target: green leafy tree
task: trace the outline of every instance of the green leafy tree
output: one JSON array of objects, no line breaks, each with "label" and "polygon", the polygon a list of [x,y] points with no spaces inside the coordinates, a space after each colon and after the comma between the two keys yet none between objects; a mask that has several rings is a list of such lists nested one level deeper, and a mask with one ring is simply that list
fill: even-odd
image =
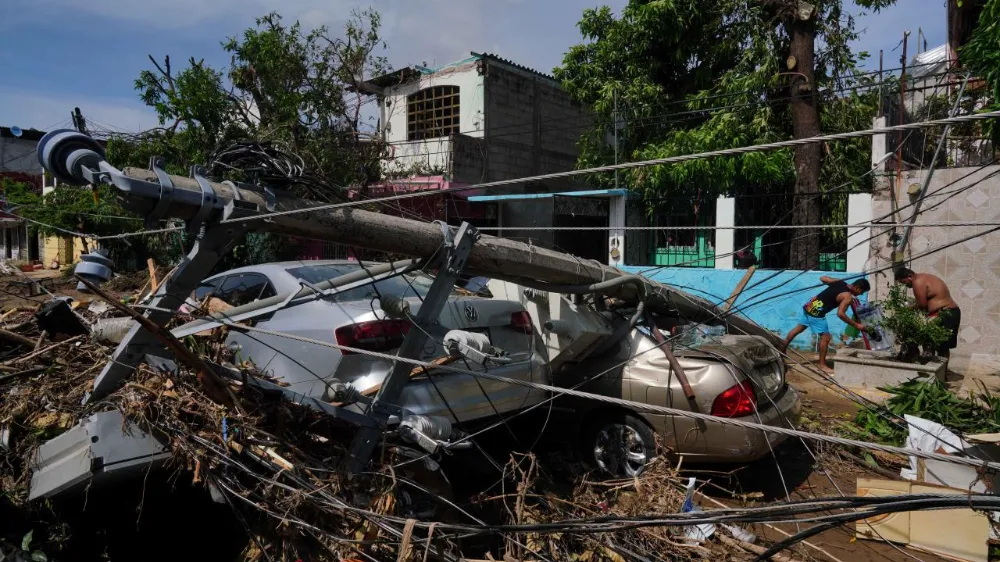
[{"label": "green leafy tree", "polygon": [[[115,190],[106,186],[100,186],[94,190],[65,186],[59,186],[43,196],[38,190],[29,184],[2,179],[0,185],[10,212],[31,220],[29,231],[46,236],[75,237],[74,233],[84,233],[95,237],[111,236],[141,228],[141,220],[121,208],[117,201]],[[134,238],[102,240],[99,244],[109,252],[119,268],[125,267],[130,260],[134,267],[144,263],[146,257],[153,257],[162,263],[174,262],[180,255],[180,241],[177,235],[159,234]],[[89,237],[79,237],[86,252],[97,248],[94,238]]]},{"label": "green leafy tree", "polygon": [[[216,69],[193,57],[178,71],[166,56],[161,63],[151,57],[152,68],[141,72],[134,85],[144,103],[156,110],[160,127],[137,136],[117,135],[108,140],[108,160],[118,166],[148,167],[152,155],[166,158],[168,173],[187,174],[193,164],[211,165],[226,148],[238,142],[249,142],[288,155],[306,170],[305,177],[287,184],[298,196],[324,201],[343,199],[346,185],[365,185],[380,178],[379,164],[386,146],[367,132],[362,109],[375,98],[363,92],[362,79],[392,70],[382,52],[387,46],[380,36],[381,19],[377,11],[355,11],[340,36],[332,35],[325,26],[308,32],[297,22],[287,26],[276,12],[257,19],[255,25],[236,37],[227,38],[221,46],[231,57],[226,69]],[[270,261],[289,246],[270,234],[252,234],[219,267]],[[215,166],[216,179],[231,179],[256,183],[269,183],[244,166]]]},{"label": "green leafy tree", "polygon": [[360,87],[364,77],[390,71],[386,58],[379,53],[387,47],[380,37],[381,19],[376,11],[355,12],[345,26],[343,37],[333,37],[325,26],[306,32],[298,22],[287,26],[276,12],[257,19],[255,26],[221,43],[224,50],[231,55],[228,69],[216,70],[197,59],[189,59],[188,66],[177,73],[166,56],[162,64],[150,57],[154,69],[143,71],[134,84],[143,102],[156,110],[161,126],[138,137],[115,137],[108,148],[115,164],[145,166],[153,154],[166,157],[171,172],[186,172],[192,164],[206,164],[216,152],[240,140],[267,144],[299,157],[318,181],[295,185],[299,195],[322,200],[339,199],[341,186],[369,183],[379,178],[378,164],[386,147],[366,131],[362,113],[364,105],[375,100]]},{"label": "green leafy tree", "polygon": [[[631,0],[618,18],[607,7],[585,11],[579,26],[587,42],[571,48],[555,73],[572,95],[592,107],[598,116],[595,129],[582,139],[580,166],[609,163],[613,150],[606,141],[616,107],[626,124],[621,148],[629,159],[652,159],[813,136],[862,123],[867,128],[874,113],[872,96],[853,95],[869,84],[856,70],[865,53],[853,53],[848,44],[857,37],[853,17],[843,10],[842,0],[819,0],[809,3],[793,0],[725,0],[707,3],[694,0]],[[866,173],[870,159],[861,142],[829,145],[812,144],[789,150],[692,161],[675,165],[633,170],[627,175],[631,185],[652,200],[664,195],[689,193],[694,188],[706,193],[737,193],[752,189],[796,193],[792,224],[818,224],[823,217],[819,192],[856,170]],[[809,269],[818,265],[819,243],[818,231],[793,240],[792,265]],[[877,10],[891,4],[892,0],[858,0],[858,5]],[[868,186],[861,180],[855,180],[855,189]]]},{"label": "green leafy tree", "polygon": [[[982,7],[977,24],[972,33],[970,41],[958,51],[960,61],[976,77],[985,81],[985,100],[976,108],[981,111],[993,111],[1000,110],[1000,41],[1000,0],[963,0],[968,6],[959,1],[959,8],[974,8],[973,4],[978,4]],[[984,133],[992,138],[995,144],[1000,142],[1000,129],[992,120],[979,124]]]}]

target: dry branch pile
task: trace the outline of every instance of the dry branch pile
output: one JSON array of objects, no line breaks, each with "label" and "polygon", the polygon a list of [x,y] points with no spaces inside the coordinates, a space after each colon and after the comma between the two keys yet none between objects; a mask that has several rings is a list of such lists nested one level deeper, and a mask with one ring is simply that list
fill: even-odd
[{"label": "dry branch pile", "polygon": [[[683,539],[683,529],[647,528],[595,534],[506,535],[482,533],[472,542],[454,530],[435,530],[430,521],[468,525],[551,522],[581,517],[677,513],[685,497],[680,477],[665,461],[655,462],[641,477],[625,482],[597,481],[584,471],[569,471],[559,456],[514,455],[504,474],[504,488],[515,492],[452,502],[449,484],[434,463],[414,462],[414,451],[387,445],[367,475],[347,480],[340,467],[355,429],[332,418],[240,381],[226,379],[227,392],[236,400],[232,408],[211,399],[202,378],[186,365],[172,372],[142,365],[124,387],[95,405],[81,406],[81,399],[114,349],[82,337],[42,339],[30,310],[4,316],[0,325],[10,336],[0,339],[0,427],[3,439],[0,461],[0,517],[6,509],[20,519],[46,525],[46,551],[53,559],[77,557],[61,549],[72,533],[47,502],[26,502],[35,447],[69,429],[82,418],[100,411],[119,410],[130,423],[166,442],[172,454],[162,469],[168,481],[194,483],[215,501],[229,505],[231,516],[245,527],[247,539],[240,560],[454,560],[505,555],[515,560],[616,561],[635,559],[639,553],[656,553],[656,559],[740,559],[751,556],[747,551],[715,539],[697,545]],[[221,337],[191,339],[189,349],[207,364],[227,361]],[[464,510],[501,505],[500,517],[485,523]],[[5,535],[0,527],[0,551],[19,538]],[[77,312],[92,321],[95,317],[81,306]]]}]

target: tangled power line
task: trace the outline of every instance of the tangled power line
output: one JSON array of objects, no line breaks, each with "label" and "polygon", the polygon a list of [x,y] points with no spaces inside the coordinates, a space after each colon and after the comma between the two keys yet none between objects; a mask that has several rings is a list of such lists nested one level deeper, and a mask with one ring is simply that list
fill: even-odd
[{"label": "tangled power line", "polygon": [[[814,523],[812,527],[774,545],[759,559],[763,559],[826,528],[897,511],[967,507],[992,510],[1000,509],[1000,500],[988,495],[952,496],[903,496],[884,498],[844,497],[774,503],[760,508],[724,509],[630,518],[608,517],[573,519],[551,523],[511,525],[459,524],[406,520],[354,508],[325,491],[320,496],[333,507],[358,513],[371,518],[398,538],[400,531],[392,525],[423,529],[429,534],[435,528],[456,538],[509,533],[604,533],[616,530],[658,526],[687,526],[705,523]],[[928,452],[919,452],[904,448],[727,418],[589,393],[579,390],[508,378],[490,373],[419,361],[325,342],[222,320],[232,330],[247,331],[340,349],[389,361],[397,361],[548,392],[552,398],[571,396],[644,411],[767,432],[813,441],[899,455],[930,459],[987,469],[1000,469],[1000,463]],[[278,211],[237,219],[242,222],[370,204],[382,204],[423,196],[484,189],[619,170],[665,165],[706,158],[728,156],[788,148],[813,143],[844,140],[995,118],[1000,116],[1000,111],[939,120],[751,146],[525,177],[433,191],[405,194],[360,201],[347,201],[294,210]],[[246,145],[215,155],[216,170],[256,168],[260,181],[314,183],[292,157],[266,147]],[[754,300],[715,315],[715,320],[722,320],[775,298],[785,297],[811,288],[805,287],[768,296],[789,281],[755,295]],[[1000,230],[1000,222],[931,222],[919,226],[977,226],[992,227],[968,237],[947,243],[917,256],[921,257],[941,251],[970,239]],[[787,226],[783,225],[714,227],[718,229],[850,228],[906,226],[906,222],[885,223],[874,220],[864,224]],[[71,231],[28,220],[63,233],[99,241],[170,232],[178,228],[157,229],[103,236]],[[656,227],[569,228],[543,230],[652,230]],[[881,235],[875,233],[857,244],[864,244]],[[831,514],[832,509],[845,512]]]}]

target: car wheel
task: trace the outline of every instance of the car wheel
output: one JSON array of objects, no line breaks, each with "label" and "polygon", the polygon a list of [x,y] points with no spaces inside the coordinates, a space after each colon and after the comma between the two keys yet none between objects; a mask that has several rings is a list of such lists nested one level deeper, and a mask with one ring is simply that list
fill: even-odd
[{"label": "car wheel", "polygon": [[617,414],[603,417],[593,425],[584,441],[589,457],[597,468],[615,478],[627,478],[639,475],[655,455],[656,443],[653,432],[645,422],[632,414]]}]

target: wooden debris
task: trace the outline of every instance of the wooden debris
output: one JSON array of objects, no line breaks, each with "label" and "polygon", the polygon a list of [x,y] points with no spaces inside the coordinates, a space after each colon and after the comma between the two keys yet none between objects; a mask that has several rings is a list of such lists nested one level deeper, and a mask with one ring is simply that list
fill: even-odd
[{"label": "wooden debris", "polygon": [[150,294],[155,294],[157,289],[159,285],[156,274],[157,270],[156,264],[153,258],[148,258],[147,263],[150,279]]},{"label": "wooden debris", "polygon": [[32,348],[35,346],[35,341],[31,340],[31,339],[10,331],[0,329],[0,339],[2,339],[22,345]]},{"label": "wooden debris", "polygon": [[1,315],[0,316],[0,321],[4,321],[9,317],[13,315],[18,313],[21,309],[17,307],[15,307],[5,312]]},{"label": "wooden debris", "polygon": [[143,315],[123,304],[118,302],[100,288],[82,277],[76,277],[95,294],[99,296],[116,309],[130,316],[164,344],[175,356],[178,360],[194,370],[197,374],[199,380],[205,388],[206,393],[211,399],[227,406],[234,407],[236,403],[231,389],[204,361],[185,346],[165,328],[157,325]]},{"label": "wooden debris", "polygon": [[[449,355],[436,358],[429,362],[434,367],[448,365],[457,361],[461,357]],[[427,366],[417,366],[412,369],[408,376],[411,379],[426,373],[433,369]],[[381,388],[383,384],[379,383],[360,392],[361,396],[374,396]],[[332,404],[338,407],[346,405],[340,402],[336,402]]]},{"label": "wooden debris", "polygon": [[[59,342],[25,356],[19,357],[4,363],[5,365],[14,364],[20,364],[25,363],[35,358],[46,354],[58,348],[79,342],[83,339],[83,336],[75,336],[73,337]],[[29,340],[32,347],[34,346],[35,342],[30,340]]]}]

